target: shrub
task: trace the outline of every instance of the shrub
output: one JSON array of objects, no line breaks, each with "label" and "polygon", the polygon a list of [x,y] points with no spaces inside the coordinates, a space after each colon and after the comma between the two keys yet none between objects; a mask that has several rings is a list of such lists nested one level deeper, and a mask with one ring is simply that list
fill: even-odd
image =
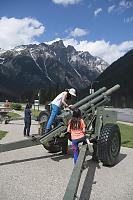
[{"label": "shrub", "polygon": [[22,108],[21,104],[17,103],[13,103],[12,105],[11,103],[11,108],[15,110],[21,110]]}]

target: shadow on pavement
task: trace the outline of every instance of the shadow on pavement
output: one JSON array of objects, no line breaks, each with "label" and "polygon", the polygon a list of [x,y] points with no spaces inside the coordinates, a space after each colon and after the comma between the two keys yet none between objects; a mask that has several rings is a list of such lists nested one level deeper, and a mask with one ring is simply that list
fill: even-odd
[{"label": "shadow on pavement", "polygon": [[[96,168],[100,169],[100,166],[98,162],[92,160],[92,159],[87,161],[86,160],[85,167],[83,168],[88,168],[87,174],[86,175],[85,180],[83,184],[82,190],[80,196],[80,198],[78,199],[83,200],[89,200],[90,198],[91,193],[92,189],[92,185],[97,183],[96,182],[95,180],[94,182],[94,179]],[[116,165],[122,161],[127,155],[128,154],[124,154],[120,153],[117,161],[115,165]]]},{"label": "shadow on pavement", "polygon": [[68,153],[68,154],[63,155],[61,152],[57,153],[56,153],[51,154],[50,152],[50,155],[43,156],[31,158],[19,160],[13,160],[9,162],[0,163],[0,167],[1,166],[13,164],[19,163],[32,161],[37,160],[51,158],[53,160],[58,162],[63,159],[68,159],[73,157],[73,151],[72,153],[71,148]]},{"label": "shadow on pavement", "polygon": [[[91,195],[93,185],[98,183],[95,180],[94,182],[95,173],[97,168],[100,169],[100,166],[98,162],[94,161],[91,159],[87,160],[86,160],[84,164],[84,169],[87,169],[86,177],[85,178],[82,189],[79,200],[89,200]],[[50,152],[50,155],[43,156],[32,158],[25,159],[21,160],[14,160],[9,162],[1,163],[0,162],[0,166],[8,165],[13,164],[19,163],[32,161],[37,160],[45,159],[50,158],[55,161],[59,162],[59,160],[73,158],[73,151],[71,146],[70,144],[68,154],[64,155],[61,154],[63,153],[57,153],[51,154]],[[120,153],[117,161],[116,165],[122,161],[122,160],[126,158],[127,154],[124,154]]]},{"label": "shadow on pavement", "polygon": [[[19,122],[14,123],[16,122],[10,122],[7,124],[5,125],[8,126],[8,124],[11,125],[24,125],[24,122],[18,123]],[[31,126],[34,125],[39,125],[36,123],[32,123]]]},{"label": "shadow on pavement", "polygon": [[124,154],[120,153],[117,161],[115,165],[116,165],[122,161],[124,159],[126,159],[124,158],[128,155],[126,154]]},{"label": "shadow on pavement", "polygon": [[126,159],[124,158],[128,155],[126,154],[124,154],[120,153],[117,159],[117,160],[113,166],[103,166],[106,167],[110,167],[111,168],[117,165],[124,159]]},{"label": "shadow on pavement", "polygon": [[56,156],[51,158],[53,160],[59,162],[60,160],[67,159],[75,157],[74,156],[73,152],[72,147],[69,147],[68,153],[63,155],[62,153],[61,153]]},{"label": "shadow on pavement", "polygon": [[78,199],[83,200],[89,200],[90,198],[92,187],[93,184],[96,184],[96,182],[94,182],[94,179],[96,168],[100,169],[99,163],[95,161],[94,162],[91,158],[91,160],[88,160],[85,164],[85,168],[88,168],[87,174],[86,175],[85,180],[83,184],[82,190],[80,196],[80,198]]},{"label": "shadow on pavement", "polygon": [[25,162],[36,160],[38,160],[48,158],[56,155],[54,153],[53,155],[43,156],[32,158],[25,159],[21,160],[14,160],[9,162],[1,163],[0,162],[0,166],[13,164]]}]

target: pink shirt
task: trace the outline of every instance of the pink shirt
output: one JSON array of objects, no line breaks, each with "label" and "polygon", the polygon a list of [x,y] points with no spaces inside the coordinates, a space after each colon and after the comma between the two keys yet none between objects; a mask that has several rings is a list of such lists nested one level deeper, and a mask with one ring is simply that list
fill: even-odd
[{"label": "pink shirt", "polygon": [[85,124],[83,120],[84,119],[80,119],[81,124],[80,129],[76,128],[78,129],[70,129],[71,119],[70,119],[68,125],[68,129],[69,127],[71,135],[71,139],[79,139],[83,137],[84,137],[83,127],[84,128],[85,128]]}]

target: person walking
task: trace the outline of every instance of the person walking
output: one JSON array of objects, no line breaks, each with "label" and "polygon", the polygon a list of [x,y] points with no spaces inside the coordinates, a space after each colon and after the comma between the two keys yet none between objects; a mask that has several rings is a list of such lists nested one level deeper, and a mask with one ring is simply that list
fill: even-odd
[{"label": "person walking", "polygon": [[82,142],[84,143],[88,142],[87,143],[89,147],[89,150],[92,151],[93,149],[92,145],[87,137],[84,135],[85,131],[85,123],[83,119],[81,117],[81,112],[78,108],[74,109],[72,117],[69,121],[67,131],[68,132],[71,134],[72,146],[74,153],[74,163],[75,165],[79,154],[79,149],[78,144]]},{"label": "person walking", "polygon": [[29,102],[26,106],[24,113],[24,124],[25,122],[24,131],[24,137],[27,136],[29,136],[30,132],[31,122],[31,117],[32,113],[30,109],[32,108],[32,106]]},{"label": "person walking", "polygon": [[[61,114],[62,113],[61,111],[61,107],[63,104],[64,108],[69,107],[73,106],[72,105],[68,105],[66,101],[67,100],[71,99],[71,96],[76,96],[76,90],[73,88],[69,89],[67,89],[63,92],[61,93],[51,102],[52,110],[51,114],[46,127],[45,132],[46,133],[47,133],[51,130],[51,126],[56,116]],[[59,119],[57,125],[58,127],[59,123],[60,125],[61,119]]]}]

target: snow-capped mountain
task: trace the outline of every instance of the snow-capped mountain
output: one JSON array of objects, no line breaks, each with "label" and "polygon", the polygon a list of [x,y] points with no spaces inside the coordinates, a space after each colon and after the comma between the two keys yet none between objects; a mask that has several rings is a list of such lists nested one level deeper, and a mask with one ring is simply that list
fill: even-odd
[{"label": "snow-capped mountain", "polygon": [[4,53],[6,50],[4,50],[0,48],[0,55]]},{"label": "snow-capped mountain", "polygon": [[108,66],[106,62],[100,58],[94,57],[88,52],[76,51],[73,46],[65,47],[62,40],[55,42],[50,45],[43,43],[38,45],[36,44],[24,45],[16,47],[14,49],[6,51],[0,53],[0,91],[4,90],[19,94],[24,91],[36,88],[49,88],[59,85],[63,88],[64,87],[73,87],[77,89],[82,89],[89,85],[91,81],[95,80]]}]

